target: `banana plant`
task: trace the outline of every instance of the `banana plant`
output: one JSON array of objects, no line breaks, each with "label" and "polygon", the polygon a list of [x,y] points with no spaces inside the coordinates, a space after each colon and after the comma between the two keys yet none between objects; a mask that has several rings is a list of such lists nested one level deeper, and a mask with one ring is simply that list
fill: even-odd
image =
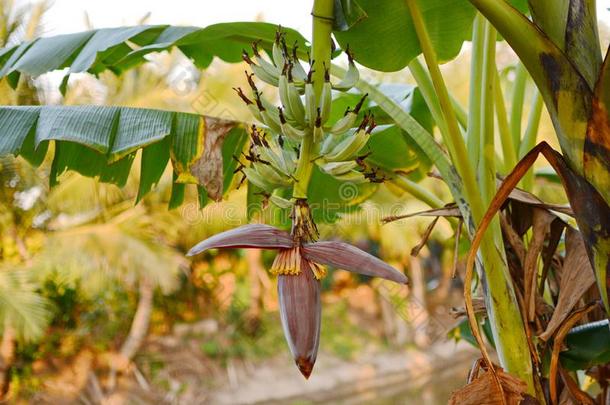
[{"label": "banana plant", "polygon": [[[15,88],[21,75],[36,76],[51,70],[67,69],[61,88],[65,92],[71,73],[112,71],[117,74],[144,62],[147,54],[177,47],[200,68],[206,68],[215,56],[228,62],[246,61],[254,76],[247,72],[250,89],[235,89],[253,116],[248,124],[225,123],[188,114],[109,107],[26,107],[0,108],[0,123],[7,133],[0,138],[0,153],[20,154],[36,164],[42,160],[50,141],[56,145],[51,180],[68,168],[118,184],[127,175],[135,150],[142,149],[143,194],[153,186],[170,159],[174,169],[176,194],[172,206],[179,204],[183,183],[198,183],[203,203],[209,194],[214,200],[230,189],[233,173],[242,173],[250,195],[259,195],[279,208],[293,213],[292,239],[296,245],[314,243],[316,211],[308,208],[315,199],[343,182],[357,183],[360,190],[385,181],[410,193],[437,209],[444,203],[416,183],[432,163],[449,188],[474,246],[480,244],[476,264],[483,287],[491,331],[501,366],[524,382],[528,394],[545,401],[531,360],[535,351],[525,330],[517,296],[507,265],[500,221],[492,216],[539,152],[548,157],[565,185],[596,276],[601,297],[608,311],[609,216],[608,195],[607,73],[609,64],[602,61],[597,32],[594,0],[569,1],[409,0],[314,1],[313,34],[311,46],[296,31],[262,23],[228,23],[205,27],[146,26],[113,28],[32,40],[0,50],[0,74]],[[442,142],[437,141],[432,130],[415,110],[379,87],[359,77],[355,62],[379,71],[396,71],[407,67],[418,85],[417,91],[438,129]],[[438,64],[456,57],[465,39],[473,42],[469,109],[466,113],[448,91]],[[495,47],[499,32],[520,57],[508,116],[495,59]],[[563,156],[543,145],[533,149],[543,100],[552,117]],[[521,116],[528,71],[538,88],[526,131],[521,131]],[[209,163],[218,170],[218,153],[206,155],[210,145],[221,145],[223,186],[210,185]],[[341,93],[350,88],[360,92],[345,114],[336,112]],[[332,35],[348,57],[347,70],[333,63]],[[259,92],[260,82],[278,89],[280,108],[274,105]],[[513,170],[501,192],[497,194],[496,175]],[[496,157],[494,115],[498,123],[501,158]],[[291,273],[299,262],[292,260],[277,266]],[[233,240],[229,246],[265,247],[246,243]],[[375,126],[383,116],[390,127]],[[531,176],[521,183],[531,189]],[[473,334],[479,328],[472,316]]]}]

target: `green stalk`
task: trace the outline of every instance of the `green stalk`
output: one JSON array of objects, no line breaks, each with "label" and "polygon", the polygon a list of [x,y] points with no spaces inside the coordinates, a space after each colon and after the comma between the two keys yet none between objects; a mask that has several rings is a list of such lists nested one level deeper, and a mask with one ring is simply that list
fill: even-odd
[{"label": "green stalk", "polygon": [[452,104],[456,114],[456,117],[459,123],[462,127],[462,128],[466,130],[468,126],[467,122],[468,118],[468,115],[461,104],[451,95],[450,94]]},{"label": "green stalk", "polygon": [[470,206],[470,212],[464,213],[474,218],[465,218],[466,223],[472,222],[477,223],[483,215],[483,205],[477,188],[477,184],[473,168],[469,164],[468,156],[465,144],[461,134],[455,112],[452,106],[451,100],[440,70],[438,62],[420,10],[415,0],[407,0],[413,23],[433,83],[448,130],[448,136],[443,139],[448,149],[451,160],[461,178],[465,196]]},{"label": "green stalk", "polygon": [[[312,58],[315,62],[315,66],[312,78],[316,103],[319,103],[321,93],[324,81],[325,71],[324,67],[330,69],[330,60],[332,49],[332,41],[331,37],[334,15],[334,0],[315,0],[312,12]],[[293,197],[299,199],[306,199],[308,186],[310,181],[313,168],[313,158],[315,147],[313,137],[313,132],[309,131],[305,137],[301,145],[299,157],[295,174],[295,185],[293,191]]]},{"label": "green stalk", "polygon": [[[481,244],[480,255],[485,273],[485,289],[487,310],[492,328],[498,356],[503,367],[526,382],[529,394],[536,395],[529,349],[511,279],[501,245],[494,243],[502,236],[497,231],[484,237]],[[450,99],[439,68],[433,47],[425,27],[422,15],[415,0],[407,0],[413,23],[416,32],[450,133],[450,137],[445,140],[451,157],[463,184],[467,207],[464,201],[459,202],[468,229],[471,236],[483,216],[484,210],[473,169],[469,164],[466,148],[461,136],[455,113],[451,107]]]},{"label": "green stalk", "polygon": [[[527,127],[520,145],[519,152],[519,159],[523,158],[535,145],[542,111],[543,101],[540,93],[535,89],[531,109],[529,114]],[[520,186],[527,191],[532,192],[534,180],[533,168],[530,168],[524,176],[520,183]]]},{"label": "green stalk", "polygon": [[524,101],[527,72],[523,64],[519,62],[516,67],[516,75],[512,94],[511,111],[510,124],[513,147],[516,152],[519,148],[521,141],[521,125]]},{"label": "green stalk", "polygon": [[504,172],[507,173],[511,171],[516,165],[517,161],[517,155],[512,138],[510,126],[509,125],[507,113],[499,75],[496,69],[496,80],[494,92],[495,98],[496,117],[499,131],[501,144],[504,159]]},{"label": "green stalk", "polygon": [[435,93],[434,86],[424,67],[422,65],[416,57],[408,66],[412,75],[415,80],[425,102],[429,109],[434,120],[438,126],[444,138],[450,136],[446,122],[442,113],[440,105]]},{"label": "green stalk", "polygon": [[488,206],[495,194],[496,186],[495,149],[494,122],[494,98],[496,78],[495,52],[496,48],[496,31],[490,23],[485,20],[483,29],[484,35],[484,46],[482,58],[483,61],[480,100],[481,105],[480,110],[482,112],[481,119],[481,134],[479,148],[480,148],[478,178],[484,205]]},{"label": "green stalk", "polygon": [[400,175],[397,175],[391,179],[392,183],[402,190],[407,192],[417,199],[425,203],[432,208],[439,208],[443,206],[444,202],[435,195],[425,188],[419,184],[412,181],[405,177]]},{"label": "green stalk", "polygon": [[[469,91],[469,110],[468,119],[467,142],[468,154],[470,161],[477,167],[479,160],[479,153],[481,134],[481,86],[483,69],[482,64],[473,62],[471,65]],[[473,25],[471,61],[477,61],[481,60],[484,48],[484,35],[485,19],[478,13]]]}]

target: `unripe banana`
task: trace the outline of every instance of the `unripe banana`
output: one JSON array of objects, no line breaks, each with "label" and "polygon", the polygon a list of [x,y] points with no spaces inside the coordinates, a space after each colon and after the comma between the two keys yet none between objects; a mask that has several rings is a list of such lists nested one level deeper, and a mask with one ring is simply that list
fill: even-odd
[{"label": "unripe banana", "polygon": [[278,69],[282,69],[284,65],[288,62],[284,54],[282,46],[282,41],[284,41],[284,33],[280,31],[280,27],[276,33],[275,40],[272,47],[272,54],[273,60]]},{"label": "unripe banana", "polygon": [[259,53],[257,41],[252,44],[252,48],[255,60],[262,69],[270,75],[274,77],[279,77],[280,72],[280,68],[277,67],[272,63],[268,61]]},{"label": "unripe banana", "polygon": [[278,85],[278,77],[274,76],[266,71],[261,67],[255,64],[254,64],[250,66],[252,70],[252,71],[256,76],[258,78],[262,81],[273,86],[277,87]]},{"label": "unripe banana", "polygon": [[321,169],[326,173],[334,176],[339,175],[345,174],[354,169],[359,165],[354,161],[343,161],[339,162],[334,162],[324,163],[320,165]]},{"label": "unripe banana", "polygon": [[263,119],[260,112],[259,108],[244,94],[242,89],[240,88],[233,88],[233,89],[238,95],[246,105],[248,109],[254,118],[263,123]]},{"label": "unripe banana", "polygon": [[313,131],[314,142],[320,142],[324,137],[324,131],[321,125],[321,120],[320,122],[319,114],[314,126]]},{"label": "unripe banana", "polygon": [[283,111],[285,115],[286,119],[293,120],[293,117],[290,105],[288,91],[288,79],[285,71],[287,67],[285,67],[282,73],[279,78],[278,90],[279,94],[280,101],[283,107],[284,107]]},{"label": "unripe banana", "polygon": [[301,130],[296,128],[289,124],[289,123],[286,122],[281,125],[282,132],[286,137],[293,141],[298,142],[302,141],[306,134],[306,130]]},{"label": "unripe banana", "polygon": [[355,170],[352,170],[348,172],[340,175],[336,175],[332,176],[339,180],[354,183],[363,183],[367,181],[367,180],[363,173],[360,172]]},{"label": "unripe banana", "polygon": [[301,125],[306,126],[305,114],[305,110],[299,91],[296,86],[294,82],[289,80],[288,85],[288,98],[291,110],[291,114],[297,123]]},{"label": "unripe banana", "polygon": [[333,148],[330,153],[323,157],[328,161],[342,161],[347,160],[357,154],[368,141],[370,134],[364,129],[358,129],[355,134],[346,138]]},{"label": "unripe banana", "polygon": [[307,80],[308,75],[305,70],[299,59],[297,54],[297,50],[298,46],[296,40],[292,50],[292,63],[294,64],[292,72],[293,75],[296,80],[304,82]]},{"label": "unripe banana", "polygon": [[260,111],[260,115],[262,119],[262,121],[273,133],[277,134],[281,133],[281,124],[279,118],[279,116],[275,110],[270,110],[265,108],[265,109]]},{"label": "unripe banana", "polygon": [[282,109],[278,108],[281,125],[282,134],[286,136],[289,139],[293,141],[300,142],[304,138],[306,134],[306,130],[297,129],[287,122]]},{"label": "unripe banana", "polygon": [[365,100],[369,93],[365,94],[354,108],[353,110],[348,110],[344,116],[340,119],[330,128],[329,132],[334,135],[341,135],[354,126],[360,110]]},{"label": "unripe banana", "polygon": [[[324,156],[330,153],[344,138],[343,138],[339,136],[327,136],[323,141],[320,150],[321,155]],[[346,136],[350,136],[352,135],[348,135]]]},{"label": "unripe banana", "polygon": [[275,194],[272,194],[269,198],[270,201],[278,207],[284,209],[292,208],[293,204],[291,201],[281,197]]},{"label": "unripe banana", "polygon": [[306,120],[309,125],[313,125],[316,119],[317,113],[317,109],[315,101],[315,94],[312,82],[305,82],[305,102]]},{"label": "unripe banana", "polygon": [[280,187],[284,187],[289,185],[292,179],[286,175],[282,173],[272,165],[267,165],[258,163],[253,165],[256,171],[264,178],[270,183]]},{"label": "unripe banana", "polygon": [[243,171],[244,174],[248,180],[250,182],[259,188],[270,193],[274,191],[278,187],[270,183],[267,179],[260,175],[257,171],[252,168],[244,168]]},{"label": "unripe banana", "polygon": [[320,97],[320,105],[319,103],[321,123],[323,124],[327,121],[330,114],[332,102],[332,87],[330,81],[325,80]]},{"label": "unripe banana", "polygon": [[261,159],[267,161],[281,174],[285,176],[289,177],[292,172],[285,161],[283,155],[277,153],[271,148],[260,148],[256,151],[260,154]]},{"label": "unripe banana", "polygon": [[349,48],[345,50],[348,56],[349,64],[347,71],[345,75],[341,81],[332,87],[337,90],[346,91],[350,89],[356,85],[359,79],[359,72],[354,62],[352,53],[350,53]]}]

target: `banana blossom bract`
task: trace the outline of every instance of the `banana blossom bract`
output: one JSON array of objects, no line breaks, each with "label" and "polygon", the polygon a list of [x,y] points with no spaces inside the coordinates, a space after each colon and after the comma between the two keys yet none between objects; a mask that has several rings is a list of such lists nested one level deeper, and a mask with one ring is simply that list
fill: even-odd
[{"label": "banana blossom bract", "polygon": [[220,233],[202,241],[192,248],[187,255],[192,256],[212,248],[253,248],[278,250],[278,254],[273,264],[271,272],[278,275],[278,293],[281,319],[284,333],[291,352],[300,371],[306,378],[310,377],[316,358],[319,344],[321,312],[320,293],[321,289],[320,278],[325,275],[324,264],[365,275],[383,278],[403,284],[408,282],[407,277],[403,274],[379,259],[356,247],[340,241],[324,241],[304,243],[297,242],[289,233],[271,226],[259,224],[251,224]]}]

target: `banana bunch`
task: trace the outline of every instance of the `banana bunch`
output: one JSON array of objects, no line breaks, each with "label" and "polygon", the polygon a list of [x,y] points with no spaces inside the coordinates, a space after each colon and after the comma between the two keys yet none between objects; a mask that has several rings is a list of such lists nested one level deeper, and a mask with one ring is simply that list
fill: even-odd
[{"label": "banana bunch", "polygon": [[[348,71],[339,83],[331,83],[328,65],[317,66],[315,61],[310,61],[308,68],[299,61],[296,43],[290,50],[287,45],[285,34],[279,29],[268,57],[259,50],[259,42],[252,44],[252,55],[243,50],[242,58],[250,66],[252,73],[245,72],[251,91],[251,97],[238,87],[234,89],[254,117],[262,126],[252,125],[250,129],[251,146],[245,158],[249,162],[248,167],[240,162],[240,169],[246,178],[268,195],[271,202],[283,208],[290,202],[277,196],[279,189],[290,187],[295,183],[294,175],[302,142],[309,137],[313,138],[316,158],[315,163],[326,173],[342,181],[363,182],[368,180],[356,160],[358,154],[365,146],[375,125],[373,117],[367,114],[356,127],[360,111],[366,99],[365,94],[353,109],[348,109],[342,118],[331,124],[327,124],[331,113],[333,91],[348,91],[359,81],[359,73],[350,50],[346,50],[349,64]],[[254,81],[254,77],[277,89],[281,106],[275,105],[264,97]],[[324,69],[324,81],[318,102],[315,94],[312,76],[314,69]]]}]

